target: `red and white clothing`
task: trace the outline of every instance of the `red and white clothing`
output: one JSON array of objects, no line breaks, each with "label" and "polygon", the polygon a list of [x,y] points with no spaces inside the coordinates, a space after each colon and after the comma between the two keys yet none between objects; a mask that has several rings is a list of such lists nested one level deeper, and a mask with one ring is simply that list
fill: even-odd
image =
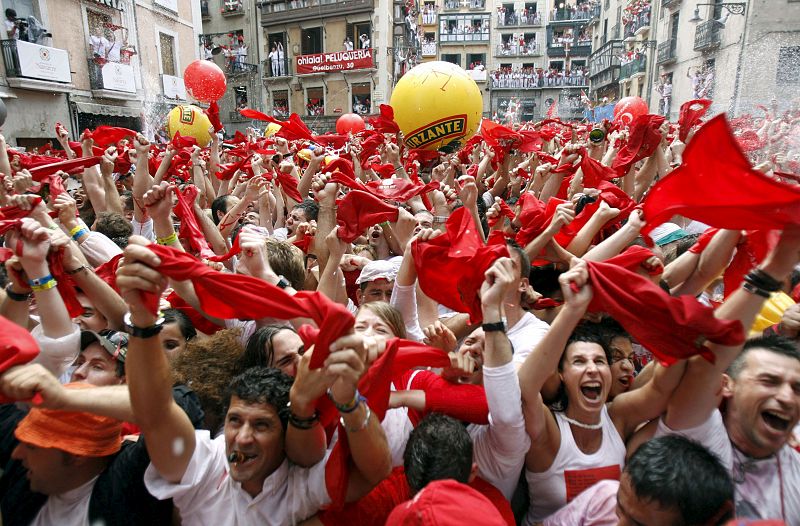
[{"label": "red and white clothing", "polygon": [[619,487],[619,480],[602,480],[583,492],[564,507],[543,521],[543,526],[617,526],[619,519],[616,512],[617,500],[617,494]]},{"label": "red and white clothing", "polygon": [[668,428],[663,420],[659,420],[655,436],[678,435],[697,441],[717,455],[724,466],[730,470],[735,486],[735,512],[737,518],[768,519],[781,519],[789,525],[800,525],[800,453],[786,444],[776,455],[763,459],[751,459],[734,447],[729,437],[720,410],[714,410],[706,422],[694,428],[677,431]]},{"label": "red and white clothing", "polygon": [[575,442],[570,425],[561,411],[554,413],[561,435],[561,443],[553,463],[546,472],[536,473],[526,470],[526,477],[530,499],[530,507],[524,523],[528,525],[540,522],[563,507],[582,492],[601,480],[612,479],[619,480],[625,461],[626,447],[604,405],[601,413],[602,441],[597,451],[591,454],[586,454],[581,451]]}]

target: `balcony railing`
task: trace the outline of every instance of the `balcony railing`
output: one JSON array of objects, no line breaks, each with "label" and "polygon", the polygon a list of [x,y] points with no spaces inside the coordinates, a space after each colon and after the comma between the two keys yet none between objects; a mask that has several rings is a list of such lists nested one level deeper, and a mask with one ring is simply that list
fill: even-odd
[{"label": "balcony railing", "polygon": [[481,32],[465,33],[458,32],[450,33],[446,33],[440,32],[439,39],[440,44],[464,43],[467,42],[489,42],[489,31],[488,28]]},{"label": "balcony railing", "polygon": [[220,11],[223,16],[233,16],[240,15],[244,14],[244,9],[242,0],[222,0],[222,6]]},{"label": "balcony railing", "polygon": [[495,57],[518,57],[537,56],[543,54],[536,40],[522,45],[511,43],[497,45],[495,51]]},{"label": "balcony railing", "polygon": [[707,51],[720,45],[720,25],[714,20],[709,20],[698,25],[695,32],[694,49],[696,51]]},{"label": "balcony railing", "polygon": [[534,89],[558,87],[583,87],[588,85],[586,75],[555,76],[550,77],[545,74],[526,73],[512,72],[512,75],[494,72],[489,74],[490,86],[491,89]]},{"label": "balcony railing", "polygon": [[679,4],[681,0],[661,0],[661,3],[662,7],[666,8],[675,5]]},{"label": "balcony railing", "polygon": [[624,38],[626,39],[634,37],[640,29],[648,27],[650,24],[651,12],[649,8],[636,15],[631,21],[625,24],[624,31]]},{"label": "balcony railing", "polygon": [[657,53],[657,64],[665,64],[676,60],[677,56],[676,51],[677,43],[676,39],[670,39],[658,44]]},{"label": "balcony railing", "polygon": [[297,22],[314,19],[363,13],[373,13],[375,5],[374,0],[261,0],[261,25],[266,27],[291,22]]},{"label": "balcony railing", "polygon": [[445,0],[444,5],[444,10],[451,11],[463,9],[477,10],[481,10],[485,9],[486,5],[486,0]]},{"label": "balcony railing", "polygon": [[595,21],[599,21],[600,16],[601,12],[601,9],[599,4],[590,7],[589,12],[590,16],[590,20]]},{"label": "balcony railing", "polygon": [[571,56],[588,56],[591,52],[591,40],[578,41],[578,40],[566,43],[551,39],[548,43],[548,55],[552,57],[564,57],[568,54]]},{"label": "balcony railing", "polygon": [[96,58],[87,58],[88,64],[90,87],[93,90],[117,91],[127,93],[136,93],[135,79],[133,69],[131,65],[115,62],[111,62]]},{"label": "balcony railing", "polygon": [[7,78],[26,78],[42,80],[52,82],[70,83],[71,79],[69,59],[68,53],[64,50],[40,45],[14,39],[0,41]]},{"label": "balcony railing", "polygon": [[430,42],[421,44],[421,53],[423,57],[435,57],[437,54],[437,47],[438,47],[436,42]]},{"label": "balcony railing", "polygon": [[620,81],[624,80],[638,73],[644,73],[646,68],[646,55],[642,54],[630,62],[620,65]]},{"label": "balcony railing", "polygon": [[209,0],[202,0],[201,3],[201,15],[203,20],[207,20],[211,18],[209,2]]},{"label": "balcony railing", "polygon": [[526,16],[524,13],[515,13],[506,13],[505,16],[498,16],[496,27],[501,28],[508,28],[531,27],[543,25],[544,21],[542,16],[537,12]]},{"label": "balcony railing", "polygon": [[227,76],[232,77],[243,75],[248,75],[257,74],[259,69],[258,64],[254,64],[236,61],[227,63],[225,67],[225,72]]},{"label": "balcony railing", "polygon": [[610,40],[596,51],[591,54],[589,60],[589,74],[593,81],[595,76],[599,75],[612,68],[620,68],[619,56],[623,51],[624,44],[619,40]]},{"label": "balcony railing", "polygon": [[[592,10],[588,9],[588,4],[584,4],[572,9],[568,7],[559,9],[558,8],[551,10],[550,22],[567,22],[583,20],[589,20],[592,16]],[[586,9],[582,6],[587,6]]]},{"label": "balcony railing", "polygon": [[620,26],[621,25],[617,24],[612,27],[612,28],[609,34],[609,39],[617,39],[621,38],[620,31]]},{"label": "balcony railing", "polygon": [[262,62],[263,70],[263,77],[266,79],[277,79],[290,77],[292,74],[289,65],[288,57],[284,54],[284,58],[275,60],[268,58]]}]

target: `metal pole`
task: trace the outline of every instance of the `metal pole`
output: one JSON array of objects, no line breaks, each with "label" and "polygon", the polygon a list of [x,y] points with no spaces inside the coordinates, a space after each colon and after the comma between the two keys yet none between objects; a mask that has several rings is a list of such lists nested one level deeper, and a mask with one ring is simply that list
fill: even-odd
[{"label": "metal pole", "polygon": [[[728,112],[730,118],[732,117],[738,112],[739,108],[740,84],[744,51],[745,51],[745,45],[749,31],[748,17],[749,11],[749,2],[745,6],[743,15],[745,27],[741,37],[741,48],[737,63],[734,92]],[[714,73],[716,77],[716,71]]]}]

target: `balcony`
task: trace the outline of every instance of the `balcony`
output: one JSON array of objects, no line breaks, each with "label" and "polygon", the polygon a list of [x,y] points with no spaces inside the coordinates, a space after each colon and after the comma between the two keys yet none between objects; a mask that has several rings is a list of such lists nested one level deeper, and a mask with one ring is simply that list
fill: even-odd
[{"label": "balcony", "polygon": [[610,39],[619,39],[621,38],[620,33],[620,26],[621,25],[617,24],[612,27],[608,37]]},{"label": "balcony", "polygon": [[513,76],[495,71],[489,75],[489,89],[496,90],[542,89],[553,88],[578,88],[587,86],[586,76],[574,74],[570,76],[560,76],[548,77],[544,72],[536,73],[526,73],[514,72]]},{"label": "balcony", "polygon": [[68,91],[72,88],[69,58],[67,51],[14,39],[0,41],[9,86],[46,91]]},{"label": "balcony", "polygon": [[439,43],[443,45],[452,44],[477,43],[482,43],[489,42],[489,31],[487,27],[485,30],[478,32],[451,32],[453,33],[440,32],[439,37]]},{"label": "balcony", "polygon": [[646,69],[647,59],[645,54],[641,54],[629,62],[620,65],[620,71],[619,80],[623,81],[639,73],[644,73]]},{"label": "balcony", "polygon": [[438,5],[433,9],[428,9],[424,10],[421,14],[421,20],[423,26],[435,26],[437,23]]},{"label": "balcony", "polygon": [[667,8],[678,5],[680,4],[681,0],[661,0],[661,4],[662,8]]},{"label": "balcony", "polygon": [[473,69],[467,70],[468,75],[476,82],[487,82],[487,71],[482,68],[480,69]]},{"label": "balcony", "polygon": [[258,64],[252,64],[238,61],[236,62],[230,62],[226,64],[225,71],[226,76],[230,78],[249,75],[258,74],[259,67]]},{"label": "balcony", "polygon": [[600,22],[599,21],[600,19],[601,9],[599,4],[590,7],[589,11],[590,17],[590,23]]},{"label": "balcony", "polygon": [[549,57],[566,57],[568,54],[570,57],[581,56],[588,56],[591,52],[591,40],[567,42],[558,41],[551,38],[552,39],[548,42],[547,51]]},{"label": "balcony", "polygon": [[625,24],[624,29],[624,39],[626,40],[631,39],[645,29],[649,29],[651,12],[649,8],[647,8]]},{"label": "balcony", "polygon": [[202,0],[201,3],[201,16],[203,21],[207,21],[211,19],[209,0]]},{"label": "balcony", "polygon": [[591,81],[592,90],[596,90],[615,83],[619,81],[620,73],[620,67],[619,56],[623,53],[624,45],[621,40],[611,40],[589,56],[589,74]]},{"label": "balcony", "polygon": [[221,14],[226,17],[242,15],[244,14],[244,8],[242,0],[222,0],[222,6],[220,10]]},{"label": "balcony", "polygon": [[283,53],[283,58],[277,58],[273,60],[269,58],[262,62],[263,70],[263,79],[267,82],[274,82],[282,80],[287,81],[290,79],[292,74],[289,67],[288,57]]},{"label": "balcony", "polygon": [[526,57],[541,56],[542,52],[537,42],[533,41],[522,46],[510,43],[497,45],[495,49],[495,57],[499,58],[506,57]]},{"label": "balcony", "polygon": [[657,53],[657,62],[659,65],[663,64],[667,64],[675,61],[677,57],[676,49],[677,45],[676,39],[670,39],[658,44]]},{"label": "balcony", "polygon": [[719,46],[720,42],[720,25],[714,20],[711,20],[698,24],[695,34],[694,47],[694,51],[709,51]]},{"label": "balcony", "polygon": [[436,42],[428,42],[422,44],[421,49],[421,53],[422,57],[435,57],[437,54],[437,47],[438,47]]},{"label": "balcony", "polygon": [[506,13],[504,17],[497,18],[496,28],[503,29],[513,29],[525,27],[535,27],[543,25],[544,23],[543,17],[537,12],[526,16],[522,14],[515,13]]},{"label": "balcony", "polygon": [[590,20],[592,17],[593,10],[589,8],[588,3],[575,7],[576,6],[562,8],[558,8],[551,10],[551,15],[549,21],[551,23],[585,21]]},{"label": "balcony", "polygon": [[337,17],[365,13],[373,13],[375,6],[375,0],[261,0],[261,25],[265,27],[277,25],[331,17]]},{"label": "balcony", "polygon": [[91,89],[94,95],[108,98],[112,98],[126,100],[130,98],[130,94],[136,94],[135,78],[133,68],[128,64],[114,62],[110,62],[96,58],[87,58],[88,65],[90,84]]},{"label": "balcony", "polygon": [[444,0],[444,11],[456,11],[461,9],[480,10],[484,10],[486,6],[486,0]]}]

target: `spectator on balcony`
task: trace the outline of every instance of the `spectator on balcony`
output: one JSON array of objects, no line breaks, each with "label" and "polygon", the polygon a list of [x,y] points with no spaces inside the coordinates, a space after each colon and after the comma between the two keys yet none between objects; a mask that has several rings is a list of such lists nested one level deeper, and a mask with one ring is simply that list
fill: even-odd
[{"label": "spectator on balcony", "polygon": [[353,51],[354,47],[354,45],[352,41],[349,37],[350,36],[346,36],[343,42],[343,47],[344,51]]},{"label": "spectator on balcony", "polygon": [[506,25],[506,8],[500,5],[497,9],[498,21],[498,25],[502,26]]},{"label": "spectator on balcony", "polygon": [[107,59],[108,52],[110,47],[110,42],[104,35],[102,26],[99,25],[94,28],[94,34],[90,36],[89,41],[93,55],[96,60],[99,59],[103,61]]},{"label": "spectator on balcony", "polygon": [[236,59],[236,67],[239,71],[243,71],[246,67],[248,50],[242,35],[239,35],[237,47],[235,51]]},{"label": "spectator on balcony", "polygon": [[105,34],[109,44],[107,55],[107,59],[108,61],[117,63],[121,61],[121,55],[122,43],[116,39],[114,32],[110,29],[106,29]]},{"label": "spectator on balcony", "polygon": [[669,117],[672,93],[672,83],[669,75],[663,74],[661,78],[662,82],[656,86],[656,90],[660,97],[659,110],[659,114],[664,116]]},{"label": "spectator on balcony", "polygon": [[368,35],[364,34],[363,33],[360,37],[360,48],[362,49],[366,49],[370,48],[370,39]]},{"label": "spectator on balcony", "polygon": [[4,21],[5,28],[8,39],[19,39],[19,29],[17,23],[17,14],[15,10],[10,8],[6,8],[5,13],[6,17]]},{"label": "spectator on balcony", "polygon": [[206,60],[213,60],[213,46],[210,40],[206,40],[203,45],[202,51],[203,57]]}]

